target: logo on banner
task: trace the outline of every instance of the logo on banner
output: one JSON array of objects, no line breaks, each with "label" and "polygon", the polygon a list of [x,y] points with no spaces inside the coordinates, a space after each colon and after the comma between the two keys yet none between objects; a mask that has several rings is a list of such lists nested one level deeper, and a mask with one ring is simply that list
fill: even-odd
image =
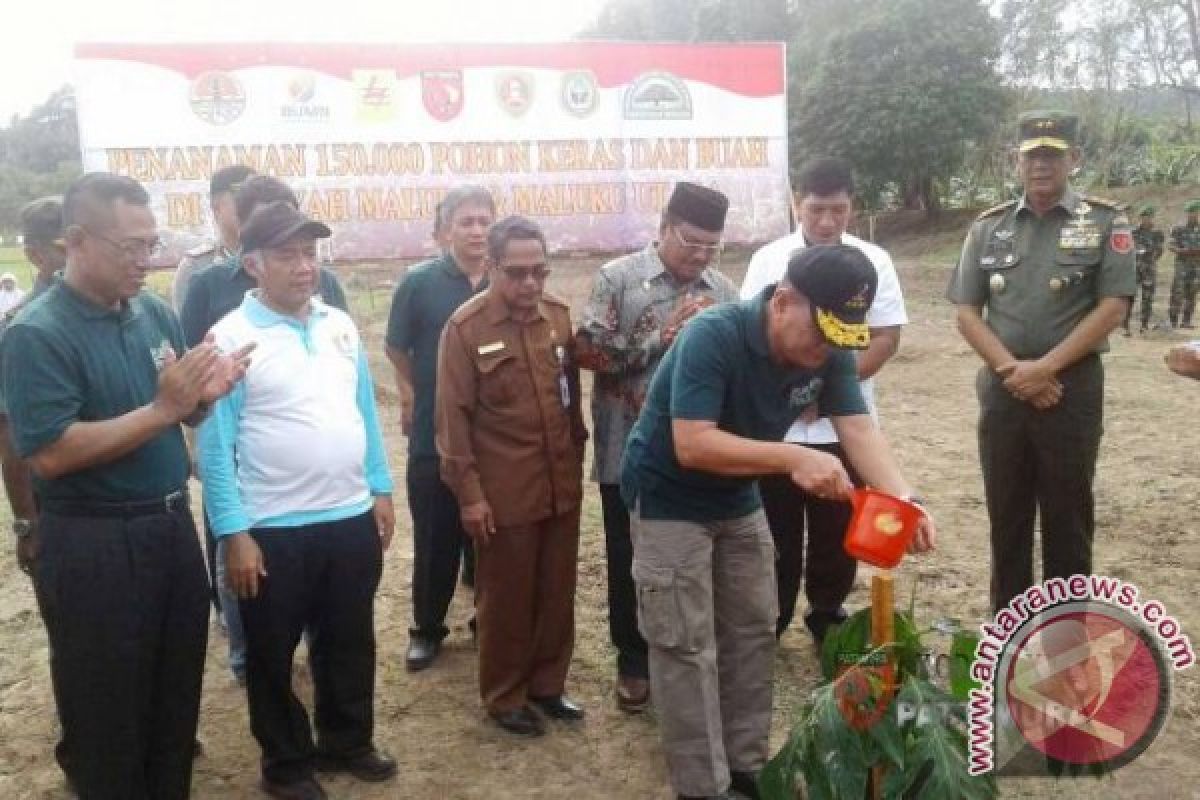
[{"label": "logo on banner", "polygon": [[361,122],[377,123],[394,120],[396,115],[396,96],[398,88],[398,81],[394,71],[389,69],[356,69],[351,73],[356,100],[356,119]]},{"label": "logo on banner", "polygon": [[330,106],[323,104],[316,104],[312,102],[316,94],[316,77],[310,73],[300,73],[293,77],[287,84],[287,97],[289,102],[280,107],[280,116],[287,122],[315,122],[328,120],[331,115]]},{"label": "logo on banner", "polygon": [[634,120],[675,120],[692,119],[693,113],[691,97],[686,85],[672,74],[665,72],[651,72],[639,76],[626,92],[624,107],[624,118]]},{"label": "logo on banner", "polygon": [[214,125],[227,125],[240,117],[246,107],[246,93],[239,80],[229,73],[218,71],[210,71],[201,74],[192,82],[189,93],[189,102],[195,114],[201,119]]},{"label": "logo on banner", "polygon": [[565,110],[578,117],[585,117],[589,115],[596,109],[598,102],[598,92],[596,80],[592,72],[587,70],[567,72],[562,78],[561,95],[561,101]]},{"label": "logo on banner", "polygon": [[533,77],[527,73],[508,72],[498,77],[496,83],[498,103],[512,116],[521,116],[528,110],[533,101]]},{"label": "logo on banner", "polygon": [[422,71],[421,75],[423,104],[431,116],[442,122],[450,121],[462,111],[464,100],[463,74],[461,70]]}]

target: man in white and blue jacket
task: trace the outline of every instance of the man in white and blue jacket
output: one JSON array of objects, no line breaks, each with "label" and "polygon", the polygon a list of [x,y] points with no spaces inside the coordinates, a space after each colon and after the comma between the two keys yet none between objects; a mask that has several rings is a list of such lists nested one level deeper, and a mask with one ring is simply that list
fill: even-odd
[{"label": "man in white and blue jacket", "polygon": [[[243,260],[260,287],[247,293],[242,304],[212,328],[217,347],[228,353],[249,342],[257,343],[254,361],[237,391],[218,403],[198,436],[205,503],[218,544],[227,585],[238,596],[247,640],[247,690],[252,731],[262,748],[262,788],[273,797],[318,800],[326,796],[313,771],[346,771],[363,780],[383,781],[397,773],[396,761],[373,746],[374,654],[373,599],[381,577],[382,557],[394,531],[392,485],[364,347],[351,317],[313,297],[318,274],[315,239],[329,237],[330,229],[283,202],[256,209],[242,230]],[[307,627],[315,696],[315,743],[306,710],[291,688],[293,651]]]}]

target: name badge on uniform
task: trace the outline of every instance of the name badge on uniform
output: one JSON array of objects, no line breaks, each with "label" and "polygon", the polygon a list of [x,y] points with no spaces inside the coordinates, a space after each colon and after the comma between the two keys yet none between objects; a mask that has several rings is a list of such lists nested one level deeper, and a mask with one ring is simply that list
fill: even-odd
[{"label": "name badge on uniform", "polygon": [[1102,242],[1102,234],[1097,226],[1087,223],[1075,223],[1064,226],[1060,231],[1059,248],[1070,250],[1095,249],[1099,248]]},{"label": "name badge on uniform", "polygon": [[477,349],[479,355],[486,355],[501,351],[505,348],[505,343],[501,341],[494,342],[479,346]]}]

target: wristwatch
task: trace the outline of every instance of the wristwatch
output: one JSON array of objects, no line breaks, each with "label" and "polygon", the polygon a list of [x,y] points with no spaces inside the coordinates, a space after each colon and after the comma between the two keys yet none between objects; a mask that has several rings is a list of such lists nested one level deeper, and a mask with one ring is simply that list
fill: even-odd
[{"label": "wristwatch", "polygon": [[33,525],[31,520],[19,518],[15,518],[12,524],[12,530],[15,537],[21,539],[28,537],[32,533]]}]

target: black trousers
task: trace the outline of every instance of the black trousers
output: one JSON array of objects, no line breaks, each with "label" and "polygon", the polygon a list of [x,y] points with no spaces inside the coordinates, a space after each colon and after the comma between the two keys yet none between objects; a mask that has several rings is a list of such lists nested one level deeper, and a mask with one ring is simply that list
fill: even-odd
[{"label": "black trousers", "polygon": [[189,511],[125,518],[76,516],[42,512],[39,522],[41,545],[35,585],[50,644],[50,667],[63,737],[58,749],[59,761],[82,800],[172,800],[189,796],[208,630],[209,598],[204,558]]},{"label": "black trousers", "polygon": [[467,576],[473,575],[474,560],[469,538],[463,529],[457,499],[440,478],[437,458],[409,460],[407,472],[408,501],[413,524],[414,555],[412,583],[412,596],[414,623],[411,634],[439,641],[449,633],[445,619],[458,582],[460,567],[465,560]]},{"label": "black trousers", "polygon": [[978,437],[989,519],[992,567],[991,594],[993,609],[997,611],[1034,583],[1033,552],[1035,518],[1041,514],[1041,545],[1044,579],[1091,573],[1094,530],[1093,480],[1102,432],[1104,370],[1099,357],[1093,354],[1059,374],[1064,396],[1057,406],[1042,412],[1010,396],[1001,379],[985,368],[980,371],[976,386],[981,408]]},{"label": "black trousers", "polygon": [[[803,578],[806,597],[815,616],[836,614],[853,588],[857,567],[857,561],[845,552],[843,542],[853,509],[849,504],[826,500],[809,495],[794,484],[788,476],[774,475],[760,478],[759,487],[777,553],[777,579],[779,610],[775,633],[780,636],[788,629],[794,617],[801,582]],[[804,445],[839,457],[855,485],[862,486],[861,481],[847,462],[839,443]]]},{"label": "black trousers", "polygon": [[[247,689],[251,729],[262,750],[262,773],[269,781],[289,783],[312,776],[317,752],[336,758],[352,758],[372,748],[376,644],[372,609],[382,570],[382,549],[372,512],[347,519],[292,528],[252,529],[251,534],[262,550],[268,576],[261,582],[258,597],[239,601],[247,645]],[[292,689],[293,655],[306,628],[314,690],[316,743],[305,708]]]},{"label": "black trousers", "polygon": [[617,669],[620,676],[647,679],[649,675],[647,643],[638,629],[636,591],[632,575],[633,550],[630,532],[630,518],[620,494],[620,486],[611,484],[599,484],[605,533],[610,638],[617,651]]}]

